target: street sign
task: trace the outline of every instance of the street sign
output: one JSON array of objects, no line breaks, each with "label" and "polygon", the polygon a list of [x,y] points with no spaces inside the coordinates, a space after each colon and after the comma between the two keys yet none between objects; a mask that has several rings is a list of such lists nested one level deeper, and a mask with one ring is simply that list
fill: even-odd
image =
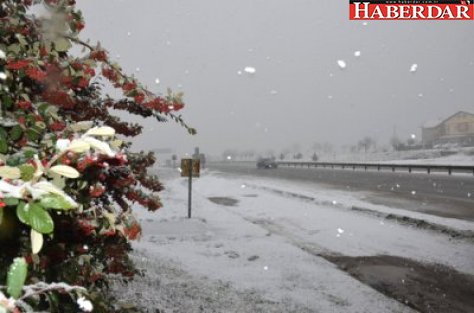
[{"label": "street sign", "polygon": [[200,177],[200,160],[196,159],[182,159],[181,162],[181,177],[188,177],[192,174],[192,177]]},{"label": "street sign", "polygon": [[182,159],[181,162],[181,176],[184,177],[188,177],[188,218],[191,218],[192,198],[192,178],[195,177],[199,177],[200,175],[200,161],[195,159]]}]

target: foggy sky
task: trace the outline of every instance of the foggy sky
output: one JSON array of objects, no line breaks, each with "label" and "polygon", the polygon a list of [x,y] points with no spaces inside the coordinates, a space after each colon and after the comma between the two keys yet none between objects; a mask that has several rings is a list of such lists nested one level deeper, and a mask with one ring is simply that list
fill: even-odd
[{"label": "foggy sky", "polygon": [[[198,130],[198,136],[190,136],[175,123],[159,124],[148,120],[146,131],[135,144],[137,148],[175,148],[179,153],[190,152],[196,145],[206,152],[219,153],[226,148],[254,149],[279,151],[296,144],[309,148],[315,142],[332,142],[337,145],[354,144],[365,135],[373,136],[379,144],[387,144],[394,131],[404,140],[412,133],[419,134],[421,125],[428,120],[447,117],[459,110],[474,111],[474,23],[470,21],[369,21],[366,26],[360,21],[348,21],[348,1],[317,0],[78,0],[78,7],[82,9],[86,20],[86,28],[80,37],[99,41],[129,73],[133,73],[153,91],[164,92],[167,87],[185,92],[186,109],[181,111],[187,122]],[[239,74],[246,66],[256,67],[256,75]],[[336,62],[341,59],[346,61],[348,67],[341,71]],[[419,64],[417,73],[409,73],[413,63]],[[354,51],[362,51],[359,58],[354,56]],[[160,85],[155,84],[155,78],[160,78]]]}]

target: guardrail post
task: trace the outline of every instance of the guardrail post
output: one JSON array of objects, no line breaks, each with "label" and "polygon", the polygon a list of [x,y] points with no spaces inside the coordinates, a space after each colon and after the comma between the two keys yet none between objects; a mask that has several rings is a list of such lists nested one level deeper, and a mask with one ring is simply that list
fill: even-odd
[{"label": "guardrail post", "polygon": [[377,167],[378,172],[379,171],[380,171],[381,168],[379,164]]},{"label": "guardrail post", "polygon": [[452,175],[452,168],[450,167],[448,167],[448,171],[449,175]]},{"label": "guardrail post", "polygon": [[410,174],[411,172],[412,174],[412,168],[410,167],[408,169]]},{"label": "guardrail post", "polygon": [[427,173],[430,174],[431,172],[431,168],[429,167],[427,167]]},{"label": "guardrail post", "polygon": [[392,167],[392,172],[395,172],[395,167]]}]

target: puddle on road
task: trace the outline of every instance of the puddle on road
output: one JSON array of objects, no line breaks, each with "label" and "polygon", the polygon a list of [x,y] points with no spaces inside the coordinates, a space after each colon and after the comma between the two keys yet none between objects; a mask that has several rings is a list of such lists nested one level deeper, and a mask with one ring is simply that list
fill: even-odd
[{"label": "puddle on road", "polygon": [[237,205],[239,201],[235,199],[228,197],[210,197],[207,199],[216,204],[217,204],[225,206],[235,206]]},{"label": "puddle on road", "polygon": [[257,198],[258,196],[258,194],[245,194],[241,196],[244,196],[242,197],[253,198]]},{"label": "puddle on road", "polygon": [[335,256],[325,256],[323,257],[363,283],[392,298],[423,313],[463,313],[474,312],[474,276],[460,273],[450,268],[440,265],[422,263],[400,257],[381,255],[382,256],[359,257]]}]

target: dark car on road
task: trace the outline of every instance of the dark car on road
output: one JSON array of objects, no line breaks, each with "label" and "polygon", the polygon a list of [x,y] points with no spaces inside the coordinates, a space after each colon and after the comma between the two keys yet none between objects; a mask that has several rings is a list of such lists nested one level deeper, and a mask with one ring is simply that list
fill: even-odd
[{"label": "dark car on road", "polygon": [[259,158],[257,161],[257,168],[262,169],[268,169],[277,168],[278,166],[274,159],[270,158]]}]

